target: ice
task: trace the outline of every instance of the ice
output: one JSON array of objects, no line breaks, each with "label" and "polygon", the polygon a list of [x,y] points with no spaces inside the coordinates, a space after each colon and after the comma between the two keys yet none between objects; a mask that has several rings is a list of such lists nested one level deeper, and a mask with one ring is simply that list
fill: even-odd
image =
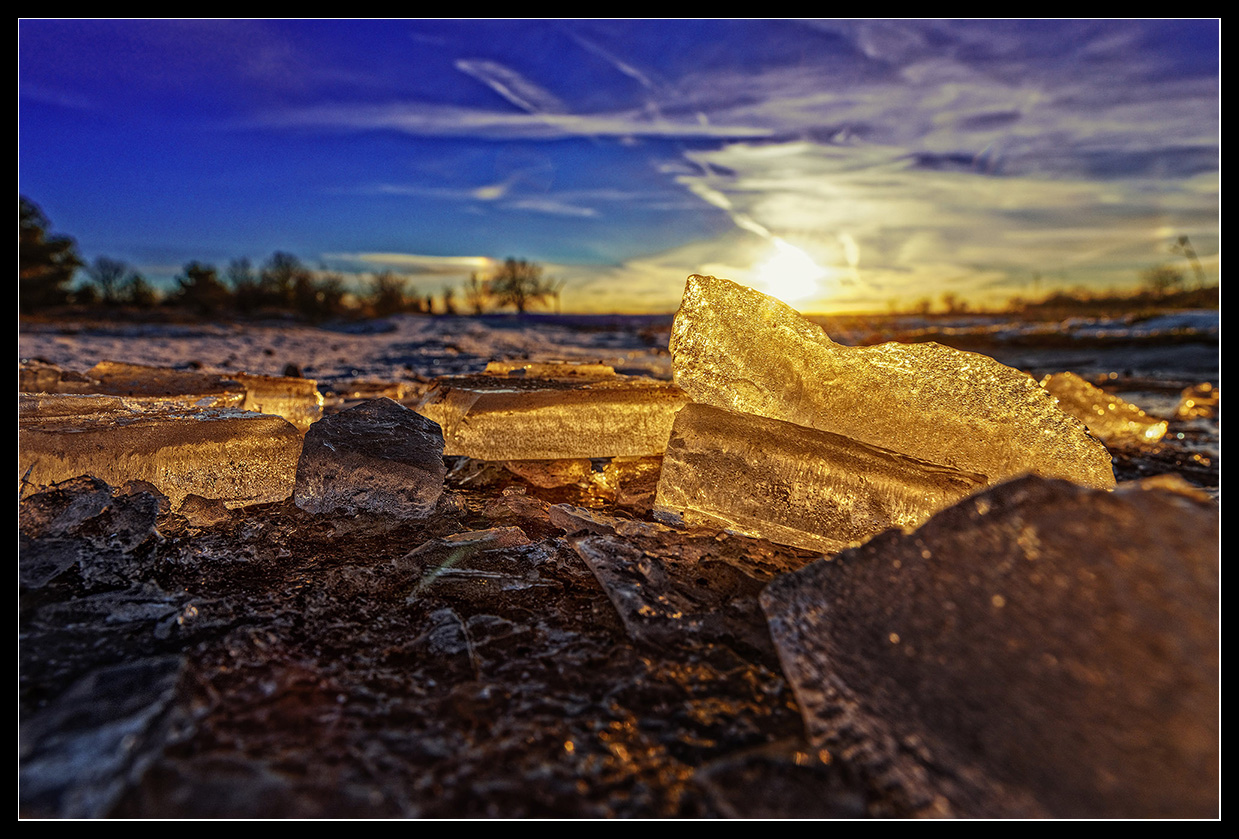
[{"label": "ice", "polygon": [[1040,384],[1057,399],[1061,409],[1082,421],[1093,435],[1110,445],[1149,445],[1159,442],[1167,431],[1167,422],[1150,417],[1144,411],[1120,398],[1105,391],[1072,372],[1045,375]]},{"label": "ice", "polygon": [[324,418],[309,429],[296,469],[295,505],[314,514],[378,515],[396,520],[421,518],[432,512],[442,493],[446,469],[443,460],[443,437],[437,424],[388,398],[378,398]]},{"label": "ice", "polygon": [[1211,383],[1204,382],[1184,389],[1180,395],[1180,400],[1175,412],[1177,418],[1185,420],[1201,418],[1211,418],[1216,416],[1220,403],[1220,396],[1219,389]]},{"label": "ice", "polygon": [[985,486],[984,477],[920,461],[835,434],[763,417],[692,403],[677,415],[662,467],[654,509],[659,516],[676,515],[691,523],[712,523],[784,544],[833,553],[891,527],[911,529],[942,508]]},{"label": "ice", "polygon": [[101,394],[129,397],[139,402],[217,408],[233,408],[282,416],[303,432],[322,416],[324,400],[313,379],[256,375],[245,373],[225,375],[104,360],[83,374],[36,362],[24,362],[19,369],[19,385],[22,392]]},{"label": "ice", "polygon": [[1216,817],[1218,804],[1219,526],[1216,506],[1181,481],[1137,482],[1109,492],[1029,476],[983,491],[936,515],[914,533],[885,533],[859,547],[775,579],[761,595],[785,674],[792,683],[811,742],[839,754],[864,743],[857,755],[904,791],[910,805],[957,816],[1034,816],[1106,818]]},{"label": "ice", "polygon": [[65,394],[19,394],[19,480],[22,498],[42,487],[87,474],[118,487],[134,480],[145,481],[165,494],[175,508],[190,494],[221,500],[230,507],[284,500],[292,493],[297,459],[301,450],[301,433],[283,418],[232,409],[190,409],[176,403],[148,402],[121,396]]},{"label": "ice", "polygon": [[675,413],[689,398],[671,383],[640,377],[618,376],[578,376],[540,377],[484,374],[441,378],[415,409],[443,427],[446,455],[461,455],[482,460],[545,460],[643,456],[663,453]]},{"label": "ice", "polygon": [[986,476],[991,484],[1027,472],[1102,488],[1115,486],[1109,453],[1077,420],[1058,409],[1052,397],[1029,376],[982,355],[959,351],[935,343],[893,344],[853,348],[836,344],[817,326],[780,301],[727,280],[694,275],[689,277],[670,340],[676,382],[694,401],[828,431],[923,460]]}]

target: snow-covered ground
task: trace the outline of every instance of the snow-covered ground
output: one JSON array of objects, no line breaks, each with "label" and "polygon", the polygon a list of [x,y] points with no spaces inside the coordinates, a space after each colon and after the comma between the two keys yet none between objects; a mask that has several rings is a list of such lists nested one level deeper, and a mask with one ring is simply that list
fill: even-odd
[{"label": "snow-covered ground", "polygon": [[656,325],[643,332],[644,318],[616,326],[609,320],[580,325],[568,319],[463,318],[405,315],[334,327],[301,325],[207,324],[24,325],[19,337],[19,358],[36,358],[81,372],[104,360],[173,367],[196,366],[211,372],[283,375],[291,364],[307,377],[326,382],[350,379],[398,381],[483,370],[488,361],[506,359],[593,361],[607,363],[622,371],[670,379],[670,359],[666,351],[666,333]]}]

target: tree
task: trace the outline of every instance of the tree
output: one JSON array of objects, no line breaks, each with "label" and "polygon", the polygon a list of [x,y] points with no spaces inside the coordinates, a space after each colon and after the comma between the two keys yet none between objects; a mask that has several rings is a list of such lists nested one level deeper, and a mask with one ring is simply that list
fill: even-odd
[{"label": "tree", "polygon": [[480,315],[484,313],[487,304],[492,295],[490,281],[480,279],[475,271],[465,284],[464,289],[466,303],[475,315]]},{"label": "tree", "polygon": [[122,284],[120,291],[122,301],[139,308],[151,308],[158,302],[159,296],[157,292],[143,276],[136,272],[131,272]]},{"label": "tree", "polygon": [[19,306],[24,311],[66,303],[69,295],[68,287],[77,269],[83,265],[74,239],[63,236],[52,236],[47,233],[50,223],[39,207],[24,196],[19,196]]},{"label": "tree", "polygon": [[383,271],[373,276],[370,285],[369,303],[375,314],[379,316],[385,316],[398,313],[405,310],[407,306],[406,295],[407,280],[391,271]]},{"label": "tree", "polygon": [[299,283],[303,285],[309,276],[309,272],[295,255],[284,252],[276,252],[267,261],[260,272],[259,283],[266,302],[289,310],[296,306],[297,287]]},{"label": "tree", "polygon": [[1182,272],[1172,266],[1163,264],[1155,266],[1141,273],[1141,277],[1147,289],[1157,296],[1163,296],[1180,289],[1184,283],[1184,278]]},{"label": "tree", "polygon": [[247,258],[231,260],[226,270],[226,277],[232,288],[233,303],[240,312],[248,314],[264,305],[264,295],[259,279],[255,273],[250,262]]},{"label": "tree", "polygon": [[177,278],[178,288],[173,297],[174,302],[192,308],[201,315],[210,315],[215,313],[229,302],[229,291],[218,278],[217,269],[213,266],[194,261],[187,264],[182,275]]},{"label": "tree", "polygon": [[508,258],[501,269],[490,279],[490,289],[499,306],[514,306],[519,314],[523,314],[531,303],[543,303],[554,294],[553,284],[543,279],[541,266],[527,261]]},{"label": "tree", "polygon": [[85,270],[90,279],[98,288],[101,302],[105,305],[114,305],[121,302],[121,286],[130,270],[125,262],[100,255]]}]

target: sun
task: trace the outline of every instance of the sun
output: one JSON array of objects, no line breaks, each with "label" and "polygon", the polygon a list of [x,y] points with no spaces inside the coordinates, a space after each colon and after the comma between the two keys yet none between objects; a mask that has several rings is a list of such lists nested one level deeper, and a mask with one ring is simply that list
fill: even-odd
[{"label": "sun", "polygon": [[754,266],[753,283],[755,287],[788,303],[792,303],[807,300],[821,294],[823,290],[823,282],[829,271],[819,265],[804,251],[778,237],[771,237],[772,250],[766,260]]}]

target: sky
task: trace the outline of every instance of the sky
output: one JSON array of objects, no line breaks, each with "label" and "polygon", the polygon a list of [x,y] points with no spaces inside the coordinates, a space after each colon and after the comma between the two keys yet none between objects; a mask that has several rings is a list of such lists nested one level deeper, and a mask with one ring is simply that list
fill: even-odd
[{"label": "sky", "polygon": [[535,261],[562,284],[561,308],[581,312],[674,312],[689,273],[714,274],[775,294],[805,312],[881,311],[949,295],[982,307],[1065,288],[1104,291],[1137,285],[1141,272],[1163,263],[1187,267],[1173,245],[1187,235],[1211,282],[1218,279],[1220,163],[1220,20],[597,20],[593,19],[503,20],[55,20],[19,20],[19,189],[51,219],[53,232],[76,238],[83,259],[123,259],[157,284],[168,285],[190,260],[225,266],[239,257],[258,265],[278,250],[363,285],[377,271],[396,270],[423,294],[438,294],[510,257]]}]

